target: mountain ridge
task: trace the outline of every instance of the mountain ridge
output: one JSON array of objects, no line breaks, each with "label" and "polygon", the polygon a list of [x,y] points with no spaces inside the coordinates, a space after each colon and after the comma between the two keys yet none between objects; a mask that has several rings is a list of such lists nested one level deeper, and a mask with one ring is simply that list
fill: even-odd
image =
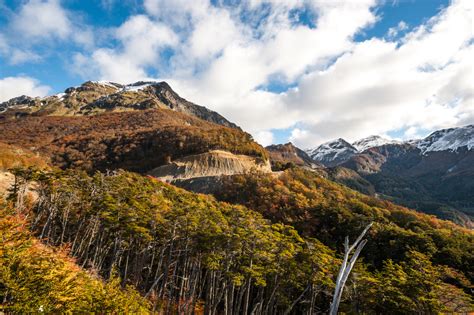
[{"label": "mountain ridge", "polygon": [[410,145],[417,148],[424,154],[435,151],[450,151],[455,152],[461,148],[466,147],[468,151],[474,148],[474,125],[467,125],[465,126],[436,130],[424,138],[411,140],[401,141],[389,139],[376,135],[369,136],[350,143],[342,138],[340,138],[326,142],[314,148],[304,149],[314,160],[322,163],[327,166],[331,167],[339,165],[347,161],[353,156],[370,149],[387,145]]},{"label": "mountain ridge", "polygon": [[204,120],[232,128],[241,129],[237,125],[229,121],[218,113],[203,106],[192,103],[181,97],[165,81],[140,81],[125,85],[113,82],[99,81],[87,81],[79,86],[66,88],[65,92],[41,98],[37,97],[21,96],[11,99],[0,104],[0,114],[10,111],[16,111],[20,114],[55,115],[65,116],[92,115],[105,112],[126,111],[159,108],[168,108],[175,111],[186,113]]}]

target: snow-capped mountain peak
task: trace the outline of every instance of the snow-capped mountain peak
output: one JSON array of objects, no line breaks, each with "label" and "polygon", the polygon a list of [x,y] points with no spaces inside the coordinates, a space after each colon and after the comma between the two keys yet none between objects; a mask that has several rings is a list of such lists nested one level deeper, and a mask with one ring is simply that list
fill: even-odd
[{"label": "snow-capped mountain peak", "polygon": [[328,166],[336,165],[346,160],[359,151],[349,143],[342,138],[338,138],[338,139],[324,143],[313,149],[310,149],[306,151],[311,158]]},{"label": "snow-capped mountain peak", "polygon": [[434,151],[457,151],[462,147],[466,147],[468,151],[474,149],[474,125],[469,125],[463,127],[444,129],[436,131],[431,134],[425,138],[420,140],[415,141],[411,141],[411,143],[417,146],[421,150],[423,154]]},{"label": "snow-capped mountain peak", "polygon": [[356,148],[359,152],[362,152],[370,148],[375,147],[381,146],[387,144],[395,144],[400,143],[399,141],[387,139],[380,136],[374,135],[359,140],[352,143],[352,146]]}]

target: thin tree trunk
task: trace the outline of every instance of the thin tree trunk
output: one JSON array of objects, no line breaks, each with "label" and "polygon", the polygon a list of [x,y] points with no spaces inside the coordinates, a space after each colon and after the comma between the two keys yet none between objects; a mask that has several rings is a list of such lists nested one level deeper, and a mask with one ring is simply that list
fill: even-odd
[{"label": "thin tree trunk", "polygon": [[[330,308],[330,315],[337,315],[338,309],[345,283],[361,251],[367,242],[367,240],[361,240],[365,235],[373,223],[367,224],[367,226],[352,245],[349,248],[349,239],[350,238],[346,237],[344,246],[345,250],[344,259],[336,281],[336,286],[332,302]],[[355,252],[348,263],[350,253],[355,249]]]}]

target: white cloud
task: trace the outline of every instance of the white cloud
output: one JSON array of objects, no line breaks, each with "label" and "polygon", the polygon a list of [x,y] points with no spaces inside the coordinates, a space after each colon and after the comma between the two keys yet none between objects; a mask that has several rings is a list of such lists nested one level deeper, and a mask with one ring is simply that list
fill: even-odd
[{"label": "white cloud", "polygon": [[78,53],[74,57],[74,61],[73,66],[76,71],[86,78],[97,77],[101,79],[126,83],[148,78],[145,69],[149,65],[159,64],[160,53],[162,49],[177,44],[177,38],[174,32],[162,23],[154,23],[147,16],[141,15],[137,15],[132,17],[119,27],[113,31],[113,37],[121,42],[121,47],[116,49],[102,48],[95,50],[90,56]]},{"label": "white cloud", "polygon": [[400,21],[396,27],[389,28],[387,34],[389,38],[393,38],[397,36],[400,32],[402,32],[408,29],[408,25],[406,22],[402,21]]},{"label": "white cloud", "polygon": [[19,76],[20,77],[7,77],[0,79],[0,102],[8,100],[14,97],[22,95],[35,96],[45,96],[50,91],[50,87],[42,85],[40,85],[38,81],[32,78]]},{"label": "white cloud", "polygon": [[67,13],[61,6],[58,0],[50,0],[46,1],[38,0],[30,0],[22,6],[18,13],[14,18],[12,23],[13,27],[18,33],[18,35],[35,40],[39,38],[46,38],[57,37],[63,39],[70,35],[72,29],[72,25],[67,15]]},{"label": "white cloud", "polygon": [[0,34],[0,56],[3,56],[7,60],[9,64],[13,65],[20,64],[26,62],[35,62],[41,60],[40,56],[32,51],[27,49],[22,49],[14,47],[11,47],[5,35]]},{"label": "white cloud", "polygon": [[94,45],[94,33],[91,27],[81,23],[81,15],[77,12],[71,12],[62,7],[59,0],[30,0],[22,3],[16,12],[11,11],[8,16],[8,24],[4,27],[0,36],[0,54],[9,64],[14,65],[30,62],[37,62],[43,59],[43,55],[48,55],[51,51],[54,52],[64,49],[64,47],[58,47],[57,43],[74,44],[86,49],[91,49]]},{"label": "white cloud", "polygon": [[[262,17],[256,12],[248,12],[249,8],[260,9],[257,3],[232,9],[225,7],[207,9],[210,13],[206,15],[206,25],[219,25],[220,19],[224,16],[232,19],[222,27],[228,35],[224,38],[220,38],[207,31],[203,37],[199,14],[193,13],[196,23],[183,42],[181,52],[174,57],[175,71],[169,75],[179,93],[192,100],[215,109],[238,123],[245,129],[255,133],[259,129],[286,128],[294,124],[300,114],[298,108],[287,108],[278,94],[263,91],[258,88],[268,83],[271,78],[278,77],[283,81],[296,81],[304,72],[313,68],[324,67],[328,60],[346,51],[350,50],[353,44],[351,38],[358,30],[374,22],[377,18],[370,10],[375,1],[340,2],[330,5],[324,1],[313,3],[307,8],[319,16],[316,29],[305,25],[294,25],[290,18],[290,10],[303,7],[303,2],[275,3],[267,17]],[[203,68],[201,59],[194,63],[184,63],[180,60],[189,61],[189,56],[201,55],[198,47],[187,43],[202,42],[201,36],[213,43],[213,50],[220,53]],[[252,24],[245,23],[238,19],[244,12],[248,15],[257,14],[256,20],[261,19],[256,30],[251,28]],[[212,52],[207,53],[212,56]]]},{"label": "white cloud", "polygon": [[254,140],[263,146],[267,146],[273,143],[274,139],[274,136],[272,132],[271,131],[267,131],[263,130],[255,133]]}]

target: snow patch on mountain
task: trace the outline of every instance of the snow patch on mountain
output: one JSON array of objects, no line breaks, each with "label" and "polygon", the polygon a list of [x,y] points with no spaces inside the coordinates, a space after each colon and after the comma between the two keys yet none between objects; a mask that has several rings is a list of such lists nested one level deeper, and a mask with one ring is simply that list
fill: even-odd
[{"label": "snow patch on mountain", "polygon": [[126,91],[138,91],[154,85],[160,83],[156,81],[147,81],[145,82],[141,81],[139,82],[138,82],[124,86],[123,90]]},{"label": "snow patch on mountain", "polygon": [[116,83],[108,81],[92,81],[93,83],[106,86],[112,87],[118,89],[123,87],[123,85]]},{"label": "snow patch on mountain", "polygon": [[106,86],[112,87],[118,90],[125,91],[138,91],[154,85],[160,83],[157,81],[141,81],[129,84],[123,85],[118,83],[107,81],[93,81],[93,83]]}]

